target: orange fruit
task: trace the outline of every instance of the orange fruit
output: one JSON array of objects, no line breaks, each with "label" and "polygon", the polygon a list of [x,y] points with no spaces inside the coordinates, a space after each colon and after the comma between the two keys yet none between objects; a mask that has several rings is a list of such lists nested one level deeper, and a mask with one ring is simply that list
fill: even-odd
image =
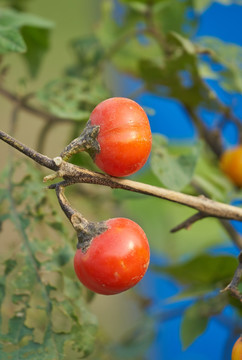
[{"label": "orange fruit", "polygon": [[221,157],[220,162],[220,167],[222,170],[228,177],[233,183],[239,187],[242,187],[242,145],[238,145],[238,146],[229,149],[224,152]]},{"label": "orange fruit", "polygon": [[232,352],[231,360],[242,360],[242,336],[240,336],[235,343],[233,347]]}]

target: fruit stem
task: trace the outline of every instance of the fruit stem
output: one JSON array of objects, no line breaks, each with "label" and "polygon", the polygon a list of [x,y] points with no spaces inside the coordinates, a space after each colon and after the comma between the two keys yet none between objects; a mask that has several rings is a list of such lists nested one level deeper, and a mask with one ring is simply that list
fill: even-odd
[{"label": "fruit stem", "polygon": [[83,253],[85,253],[89,247],[92,240],[95,237],[106,231],[108,227],[107,228],[106,222],[93,222],[89,221],[80,213],[76,210],[72,208],[70,204],[64,194],[64,189],[66,184],[62,183],[62,184],[58,183],[55,188],[57,197],[60,205],[65,214],[71,223],[77,234],[78,241],[77,244],[77,248],[82,250]]},{"label": "fruit stem", "polygon": [[91,125],[91,123],[90,119],[89,119],[83,131],[80,135],[80,136],[74,139],[70,144],[66,146],[60,155],[63,159],[63,160],[67,161],[71,156],[77,153],[84,151],[88,152],[90,156],[94,159],[96,154],[100,152],[100,146],[97,140],[97,136],[98,136],[100,130],[100,126],[95,125]]}]

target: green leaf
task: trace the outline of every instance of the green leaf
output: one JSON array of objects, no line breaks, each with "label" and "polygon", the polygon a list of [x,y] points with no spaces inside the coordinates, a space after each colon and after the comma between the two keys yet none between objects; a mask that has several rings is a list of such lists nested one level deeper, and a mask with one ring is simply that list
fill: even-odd
[{"label": "green leaf", "polygon": [[174,44],[173,55],[164,65],[158,63],[153,59],[143,60],[142,58],[139,63],[139,74],[145,83],[148,90],[160,96],[171,97],[176,99],[185,105],[191,106],[193,107],[202,106],[207,109],[212,110],[218,110],[218,106],[212,93],[208,91],[202,80],[199,72],[199,68],[196,54],[193,55],[184,50],[184,46],[176,41]]},{"label": "green leaf", "polygon": [[138,13],[145,14],[147,12],[148,6],[146,3],[139,1],[129,1],[127,4],[130,8],[138,12]]},{"label": "green leaf", "polygon": [[25,52],[24,56],[27,62],[31,75],[35,76],[37,73],[43,57],[49,46],[49,39],[50,31],[53,27],[53,23],[38,16],[9,9],[2,9],[0,17],[1,26],[0,29],[0,53],[13,52]]},{"label": "green leaf", "polygon": [[215,0],[193,0],[193,2],[194,10],[199,13],[201,13],[205,11],[213,2]]},{"label": "green leaf", "polygon": [[[96,76],[98,67],[102,66],[101,63],[103,61],[105,56],[104,49],[101,44],[99,40],[96,36],[92,35],[87,35],[89,36],[84,36],[76,39],[71,42],[71,48],[74,53],[75,61],[73,65],[68,67],[66,71],[67,76],[72,76],[76,78],[89,79],[93,80]],[[107,91],[103,86],[103,92]]]},{"label": "green leaf", "polygon": [[212,285],[213,283],[214,288],[223,286],[232,278],[235,270],[237,266],[237,261],[235,257],[222,255],[220,256],[216,256],[208,254],[201,254],[185,262],[178,264],[171,265],[163,267],[156,267],[156,271],[170,275],[183,284],[189,285],[194,284]]},{"label": "green leaf", "polygon": [[47,20],[35,15],[27,13],[21,12],[15,11],[17,10],[8,9],[4,8],[6,9],[1,9],[0,19],[1,23],[1,26],[3,26],[15,28],[21,28],[25,26],[26,26],[49,29],[53,27],[53,23]]},{"label": "green leaf", "polygon": [[[163,61],[163,56],[162,49],[152,37],[142,32],[141,29],[145,27],[143,16],[143,14],[138,14],[137,11],[133,11],[133,9],[128,9],[132,12],[127,12],[127,16],[125,18],[123,26],[118,25],[114,20],[112,15],[113,7],[111,1],[110,3],[106,2],[103,6],[103,20],[98,28],[97,35],[103,47],[107,52],[106,57],[111,60],[113,65],[120,71],[123,71],[139,78],[139,72],[138,68],[140,59],[148,59],[151,57],[159,60],[160,65]],[[136,5],[143,8],[147,6],[139,2]]]},{"label": "green leaf", "polygon": [[180,34],[172,31],[168,34],[170,38],[178,42],[188,54],[194,55],[196,53],[196,49],[194,43],[193,45],[192,41],[187,38],[186,38]]},{"label": "green leaf", "polygon": [[213,71],[209,65],[205,62],[201,60],[198,66],[198,70],[201,77],[205,79],[210,79],[217,80],[218,78],[218,76],[215,71]]},{"label": "green leaf", "polygon": [[[27,162],[21,164],[17,163],[12,165],[11,173],[9,167],[0,178],[1,186],[5,193],[3,200],[5,213],[12,222],[16,229],[14,238],[3,237],[0,246],[0,326],[1,330],[0,351],[0,358],[19,359],[51,360],[59,357],[59,354],[73,355],[72,359],[81,359],[87,356],[93,349],[97,326],[95,318],[86,308],[83,286],[76,277],[73,267],[74,247],[68,239],[68,234],[66,230],[58,232],[58,236],[53,236],[53,230],[48,224],[57,224],[61,221],[49,198],[45,198],[44,191],[41,182],[40,172]],[[16,169],[20,170],[20,174],[29,173],[21,179],[18,172],[18,182],[14,182]]]},{"label": "green leaf", "polygon": [[26,51],[26,46],[22,36],[21,35],[18,29],[0,26],[0,54],[5,54],[9,52],[17,52],[22,53]]},{"label": "green leaf", "polygon": [[46,310],[35,308],[28,308],[26,312],[25,326],[29,328],[34,329],[33,334],[34,343],[35,342],[41,344],[43,343],[45,334],[47,327],[48,323],[48,319],[47,315]]},{"label": "green leaf", "polygon": [[198,302],[194,304],[195,305],[189,307],[186,311],[183,317],[182,322],[180,333],[181,335],[181,339],[183,346],[184,350],[185,349],[193,343],[206,329],[208,324],[209,318],[204,316],[201,312],[201,304]]},{"label": "green leaf", "polygon": [[36,76],[40,67],[42,61],[45,54],[49,48],[49,38],[50,34],[48,29],[37,28],[33,27],[23,27],[22,34],[24,39],[28,50],[27,51],[24,56],[28,66],[31,76],[34,77]]},{"label": "green leaf", "polygon": [[223,42],[219,39],[211,37],[201,37],[199,40],[199,44],[206,48],[211,50],[211,57],[214,62],[223,65],[222,69],[216,72],[219,78],[220,83],[223,88],[227,91],[236,92],[242,92],[242,67],[241,62],[242,52],[242,48],[238,45]]},{"label": "green leaf", "polygon": [[185,313],[183,317],[180,331],[183,348],[185,349],[193,343],[206,329],[209,321],[212,315],[220,313],[223,309],[227,303],[226,297],[220,294],[220,295],[213,297],[209,298],[206,300],[200,300],[195,303],[188,308]]},{"label": "green leaf", "polygon": [[[38,91],[37,96],[38,100],[53,114],[59,117],[64,118],[68,118],[79,121],[83,120],[87,121],[94,106],[99,102],[101,95],[91,91],[88,82],[79,80],[75,78],[67,77],[52,81],[45,86],[42,90]],[[82,110],[84,109],[90,108],[90,110]]]},{"label": "green leaf", "polygon": [[68,314],[62,307],[54,305],[52,309],[51,316],[51,318],[52,328],[55,333],[70,333],[73,325],[73,323],[71,318]]},{"label": "green leaf", "polygon": [[228,195],[232,193],[233,189],[233,186],[229,180],[225,176],[218,167],[218,163],[214,161],[214,159],[209,158],[205,152],[202,152],[197,163],[195,174],[194,173],[193,181],[197,186],[202,188],[208,196],[215,200],[225,202],[225,201],[229,202]]},{"label": "green leaf", "polygon": [[153,141],[151,161],[151,169],[161,182],[162,184],[171,189],[176,190],[182,190],[191,181],[200,152],[198,147],[191,147],[190,151],[186,154],[176,155],[170,153],[169,148],[163,146],[164,141],[162,137],[158,135],[153,136]]}]

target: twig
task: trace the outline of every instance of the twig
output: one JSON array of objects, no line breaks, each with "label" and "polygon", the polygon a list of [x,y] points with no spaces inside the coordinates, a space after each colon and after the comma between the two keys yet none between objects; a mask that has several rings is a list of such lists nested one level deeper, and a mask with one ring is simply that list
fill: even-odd
[{"label": "twig", "polygon": [[242,237],[235,229],[232,224],[228,221],[223,219],[219,219],[220,222],[223,227],[227,233],[230,237],[231,239],[238,248],[242,249]]},{"label": "twig", "polygon": [[172,229],[171,230],[171,231],[169,232],[174,233],[182,229],[189,229],[190,226],[196,222],[206,217],[207,217],[207,215],[201,212],[197,212],[197,213],[193,215],[183,222]]},{"label": "twig", "polygon": [[30,158],[41,165],[50,169],[54,171],[58,171],[58,167],[54,161],[48,157],[39,153],[20,142],[6,133],[0,130],[0,139],[7,143]]},{"label": "twig", "polygon": [[204,123],[199,117],[196,113],[195,110],[187,105],[185,105],[185,108],[196,128],[201,138],[203,138],[214,154],[219,158],[220,158],[223,152],[223,150],[221,138],[221,134],[216,129],[212,131],[208,129],[206,125]]},{"label": "twig", "polygon": [[22,98],[14,94],[1,86],[0,87],[0,94],[2,95],[9,100],[14,103],[20,104],[20,107],[27,112],[40,118],[45,120],[57,122],[68,123],[75,123],[76,125],[76,120],[74,120],[67,118],[61,118],[53,115],[29,104],[30,103],[24,102],[23,103]]},{"label": "twig", "polygon": [[[222,218],[218,219],[220,223],[223,227],[224,229],[230,237],[230,238],[238,248],[242,249],[242,237],[235,229],[231,223],[227,220],[221,219]],[[209,196],[205,190],[198,184],[197,185],[196,181],[192,180],[191,183],[192,187],[200,194],[204,195],[205,197],[209,198]],[[195,222],[194,220],[193,224]]]},{"label": "twig", "polygon": [[238,258],[239,260],[239,264],[236,270],[235,271],[233,278],[231,281],[222,292],[229,291],[231,294],[233,296],[242,302],[242,295],[239,291],[238,286],[242,277],[242,252],[241,252]]},{"label": "twig", "polygon": [[113,188],[126,190],[144,194],[160,198],[193,208],[207,216],[225,219],[242,221],[242,209],[238,207],[214,201],[203,196],[196,197],[171,190],[142,183],[126,179],[117,178],[85,169],[64,161],[59,157],[52,159],[39,153],[23,144],[2,131],[0,131],[0,139],[1,139],[39,164],[56,172],[57,173],[46,177],[45,181],[59,177],[64,179],[73,184],[76,183],[87,183],[106,186]]}]

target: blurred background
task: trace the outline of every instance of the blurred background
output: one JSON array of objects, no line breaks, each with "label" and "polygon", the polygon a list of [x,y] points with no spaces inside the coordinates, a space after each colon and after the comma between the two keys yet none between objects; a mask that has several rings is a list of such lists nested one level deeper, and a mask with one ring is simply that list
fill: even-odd
[{"label": "blurred background", "polygon": [[[98,221],[116,216],[128,217],[140,224],[146,233],[151,245],[152,252],[150,269],[135,290],[110,297],[96,295],[87,307],[97,316],[100,327],[99,333],[101,358],[94,353],[89,359],[111,359],[110,352],[114,351],[115,359],[129,359],[200,360],[211,359],[216,360],[229,359],[232,346],[241,327],[241,319],[232,304],[226,304],[218,314],[211,314],[208,322],[203,325],[204,332],[191,327],[189,331],[199,332],[189,346],[182,345],[181,335],[184,312],[197,300],[206,298],[206,294],[185,296],[178,296],[185,287],[160,268],[198,257],[199,264],[203,267],[202,255],[206,254],[236,257],[240,251],[229,239],[228,235],[215,219],[206,219],[193,225],[191,229],[171,234],[169,230],[194,213],[190,209],[158,199],[124,193],[108,189],[84,185],[81,189],[70,192],[74,206],[80,210],[87,218]],[[4,61],[9,67],[9,73],[4,82],[5,87],[22,96],[43,88],[52,80],[60,78],[64,73],[69,75],[75,71],[81,71],[77,66],[78,48],[73,45],[73,39],[90,38],[96,33],[101,24],[105,25],[108,12],[104,15],[103,4],[112,4],[112,19],[121,27],[125,23],[124,18],[128,2],[91,0],[87,1],[70,0],[66,2],[41,0],[28,0],[26,4],[26,11],[53,22],[54,26],[51,31],[49,49],[42,61],[37,76],[31,78],[28,73],[25,60],[14,53],[9,55]],[[198,132],[188,113],[177,98],[144,87],[144,81],[133,75],[131,70],[119,69],[115,63],[109,62],[102,69],[106,92],[98,95],[102,98],[110,96],[123,96],[132,98],[140,104],[147,112],[153,134],[161,134],[166,137],[169,144],[184,147],[196,146],[198,139]],[[194,2],[180,1],[185,7],[173,8],[179,22],[182,17],[184,33],[186,24],[193,27],[189,34],[189,39],[195,42],[202,37],[214,37],[228,44],[242,45],[241,27],[242,7],[239,3],[227,1],[203,1]],[[15,137],[32,148],[38,147],[51,157],[57,156],[82,125],[73,129],[73,123],[63,122],[49,128],[43,144],[37,135],[43,130],[43,118],[21,111],[15,129]],[[208,72],[205,81],[222,103],[229,106],[239,119],[242,115],[242,99],[238,89],[227,90],[221,83],[220,79]],[[13,107],[11,102],[1,95],[1,129],[9,133]],[[238,129],[231,121],[223,127],[223,147],[227,148],[238,143],[239,139]],[[163,185],[151,170],[149,161],[145,168],[130,178],[159,186]],[[198,112],[204,123],[211,129],[218,124],[218,111],[200,106]],[[8,146],[1,144],[1,170],[8,162],[9,151]],[[15,238],[16,232],[11,225],[6,225],[1,233],[0,237]],[[213,193],[223,185],[214,183],[208,190]],[[91,166],[88,158],[84,154],[80,164]],[[208,173],[211,169],[200,164],[200,173]],[[116,344],[116,347],[108,347],[102,352],[102,343]],[[146,1],[134,2],[134,10],[140,4],[140,12]],[[212,64],[214,73],[221,70],[222,65]],[[234,221],[233,225],[242,235],[242,226]],[[101,26],[100,35],[109,31],[107,27]],[[214,196],[223,202],[222,191]],[[68,232],[72,231],[67,221],[63,219]],[[42,93],[42,100],[49,96]],[[218,289],[212,288],[212,292],[218,293]],[[147,40],[140,38],[141,45]],[[185,73],[185,80],[190,81]],[[133,344],[129,348],[129,340]],[[184,190],[189,192],[189,187]]]}]

